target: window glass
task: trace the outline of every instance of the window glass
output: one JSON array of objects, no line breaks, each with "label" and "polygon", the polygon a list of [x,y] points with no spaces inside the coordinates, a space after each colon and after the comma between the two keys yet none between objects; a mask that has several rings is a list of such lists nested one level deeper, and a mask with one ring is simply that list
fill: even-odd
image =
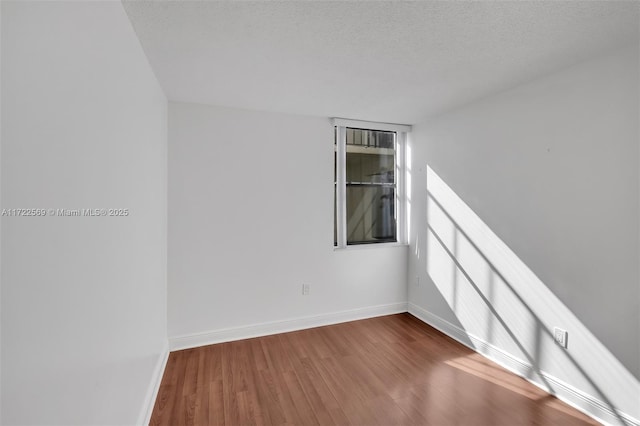
[{"label": "window glass", "polygon": [[[346,128],[346,161],[345,168],[346,176],[345,189],[346,221],[347,245],[397,241],[396,230],[395,198],[396,184],[395,168],[396,162],[396,132]],[[336,212],[334,219],[335,225],[339,219]],[[334,232],[334,244],[338,233]],[[339,167],[336,156],[336,168]]]}]

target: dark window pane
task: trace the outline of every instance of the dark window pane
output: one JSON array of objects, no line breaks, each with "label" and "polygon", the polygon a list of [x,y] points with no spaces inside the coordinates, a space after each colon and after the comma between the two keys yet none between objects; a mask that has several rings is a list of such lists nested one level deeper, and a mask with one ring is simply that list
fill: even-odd
[{"label": "dark window pane", "polygon": [[382,187],[375,185],[358,185],[354,186],[348,185],[346,189],[347,206],[347,244],[354,244],[396,241],[396,226],[394,214],[394,200],[395,192],[393,187]]},{"label": "dark window pane", "polygon": [[395,203],[395,133],[361,129],[347,129],[346,162],[346,180],[347,244],[357,244],[396,241]]},{"label": "dark window pane", "polygon": [[[346,128],[346,162],[345,166],[346,176],[346,221],[347,245],[382,242],[396,242],[395,197],[395,189],[396,183],[395,166],[396,133],[363,129]],[[337,245],[337,221],[341,219],[334,208],[334,245]],[[334,161],[334,183],[337,170],[337,156]],[[336,200],[337,186],[334,186],[334,204]]]}]

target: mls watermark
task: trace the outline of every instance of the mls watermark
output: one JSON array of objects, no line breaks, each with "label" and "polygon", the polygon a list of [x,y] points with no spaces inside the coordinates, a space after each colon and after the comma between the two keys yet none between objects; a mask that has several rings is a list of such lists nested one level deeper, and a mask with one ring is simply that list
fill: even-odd
[{"label": "mls watermark", "polygon": [[2,209],[0,213],[1,217],[79,217],[126,217],[130,215],[130,209],[126,208],[84,208],[80,209],[52,208],[45,209],[43,208],[20,208],[16,209]]}]

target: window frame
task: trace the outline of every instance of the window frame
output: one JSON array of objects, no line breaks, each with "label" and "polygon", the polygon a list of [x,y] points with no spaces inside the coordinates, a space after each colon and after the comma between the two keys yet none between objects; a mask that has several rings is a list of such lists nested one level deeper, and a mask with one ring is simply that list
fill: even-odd
[{"label": "window frame", "polygon": [[[407,134],[411,132],[411,126],[407,125],[334,118],[332,122],[335,129],[335,197],[334,209],[335,221],[335,241],[334,248],[339,249],[354,247],[407,244],[407,200],[406,187],[407,175],[406,154]],[[396,222],[396,242],[383,241],[354,244],[347,244],[346,179],[346,128],[354,128],[367,130],[396,132],[395,159],[395,174],[396,186],[395,190],[394,211]]]}]

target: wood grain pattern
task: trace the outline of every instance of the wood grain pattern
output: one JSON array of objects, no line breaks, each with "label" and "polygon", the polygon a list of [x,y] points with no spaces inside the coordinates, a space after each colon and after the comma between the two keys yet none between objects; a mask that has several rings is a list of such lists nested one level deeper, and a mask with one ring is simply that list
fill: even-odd
[{"label": "wood grain pattern", "polygon": [[154,408],[150,425],[483,425],[576,425],[599,424],[588,417],[425,324],[408,314],[399,314],[324,327],[173,352],[170,355]]}]

